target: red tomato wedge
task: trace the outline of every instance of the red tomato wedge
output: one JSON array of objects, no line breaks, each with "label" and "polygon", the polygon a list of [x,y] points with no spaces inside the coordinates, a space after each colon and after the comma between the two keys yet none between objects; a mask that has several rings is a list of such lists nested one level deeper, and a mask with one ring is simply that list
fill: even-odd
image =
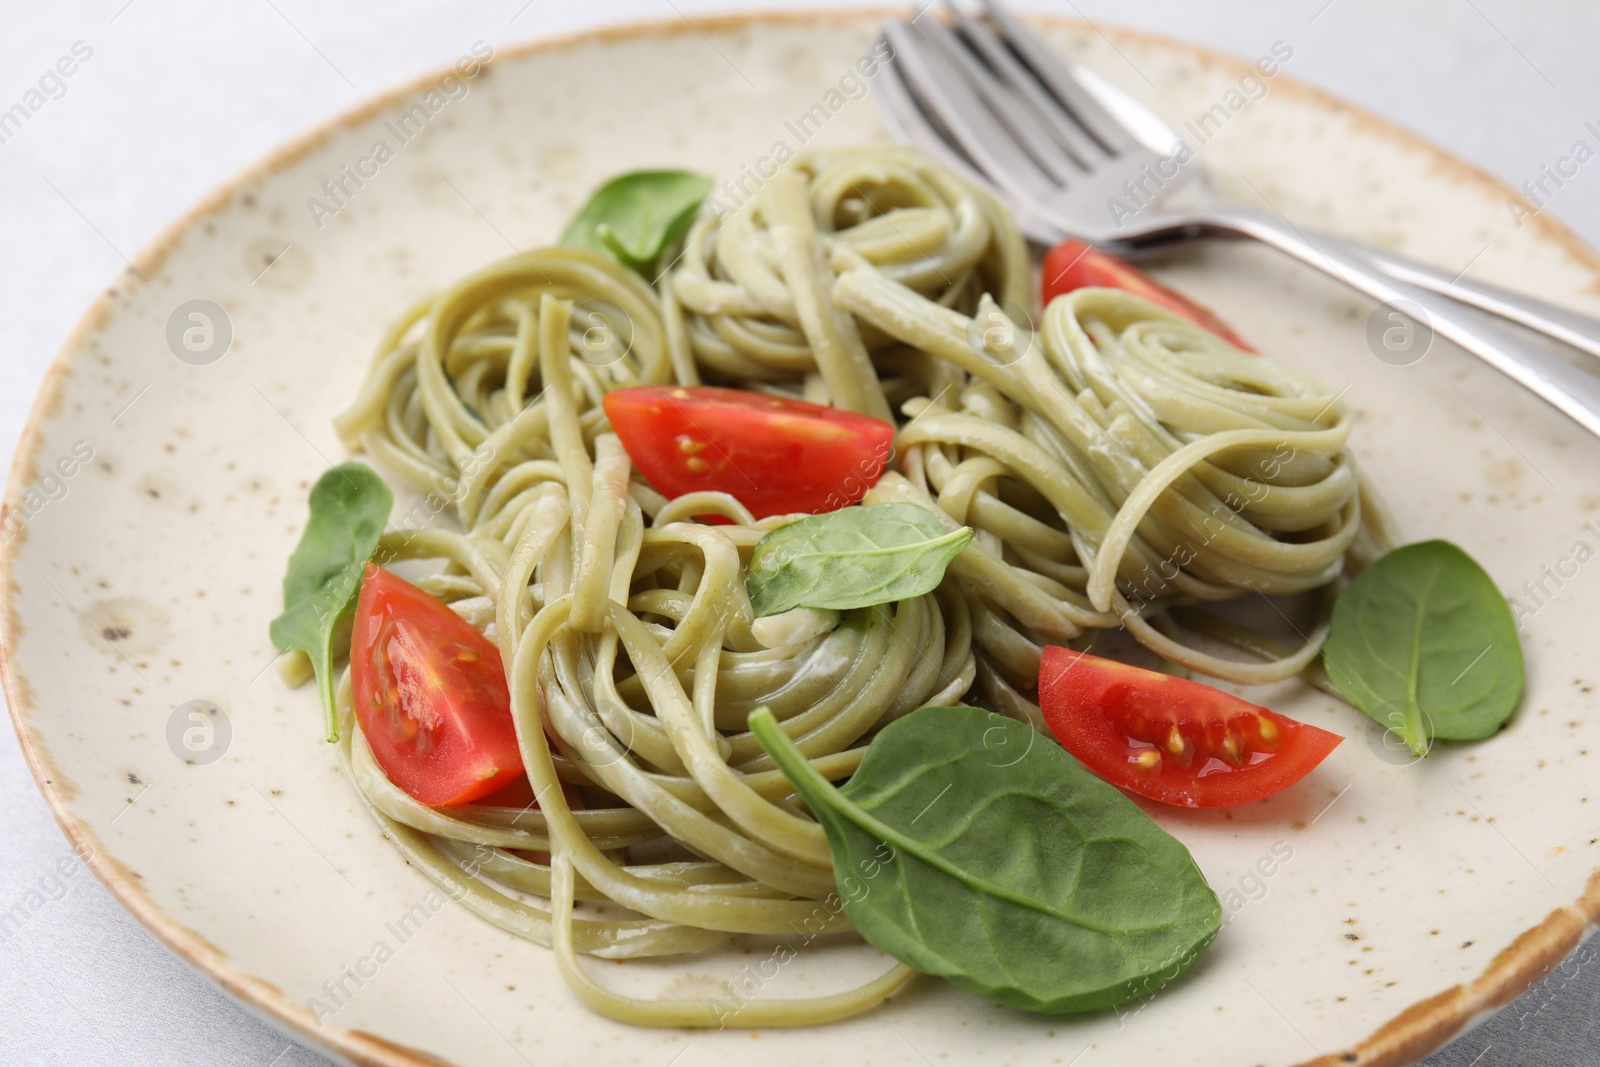
[{"label": "red tomato wedge", "polygon": [[523,771],[510,710],[509,692],[498,648],[441,601],[369,562],[365,569],[354,621],[351,650],[352,699],[362,732],[380,768],[393,783],[422,804],[438,807],[480,799],[512,783]]},{"label": "red tomato wedge", "polygon": [[1288,718],[1207,685],[1055,646],[1044,649],[1039,682],[1040,705],[1047,723],[1063,746],[1096,774],[1124,790],[1171,805],[1204,808],[1242,804],[1277,793],[1307,776],[1344,738],[1338,735]]},{"label": "red tomato wedge", "polygon": [[1080,240],[1068,240],[1048,251],[1042,267],[1042,301],[1046,306],[1056,296],[1084,287],[1105,287],[1121,289],[1150,301],[1210,331],[1236,347],[1251,353],[1257,352],[1212,312],[1162,284],[1136,267],[1112,255],[1097,251]]},{"label": "red tomato wedge", "polygon": [[877,419],[839,409],[752,392],[715,387],[662,385],[627,387],[607,393],[603,402],[606,415],[636,467],[653,487],[670,498],[705,489],[730,493],[760,519],[775,514],[828,512],[856,503],[877,480],[889,456],[894,426]]}]

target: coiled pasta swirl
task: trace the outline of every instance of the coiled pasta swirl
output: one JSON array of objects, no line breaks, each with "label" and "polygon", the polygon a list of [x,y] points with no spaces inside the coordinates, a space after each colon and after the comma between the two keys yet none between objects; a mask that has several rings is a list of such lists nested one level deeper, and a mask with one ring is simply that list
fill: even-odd
[{"label": "coiled pasta swirl", "polygon": [[1009,306],[1028,303],[1032,277],[1025,248],[1009,214],[990,193],[975,188],[908,147],[880,147],[804,153],[767,183],[750,203],[720,219],[702,217],[690,231],[680,265],[671,275],[669,325],[680,317],[700,369],[718,378],[801,386],[807,398],[890,420],[893,405],[933,383],[935,389],[949,382],[948,368],[929,364],[884,331],[862,327],[831,300],[833,250],[846,249],[896,282],[944,307],[973,311],[983,293],[997,294]]},{"label": "coiled pasta swirl", "polygon": [[[791,645],[768,649],[756,640],[743,577],[751,548],[779,519],[756,522],[735,499],[716,493],[667,501],[639,480],[598,404],[609,387],[667,379],[672,359],[652,296],[642,282],[607,259],[579,250],[549,249],[506,260],[411,310],[384,340],[358,401],[338,420],[341,433],[455,514],[462,532],[432,527],[385,534],[380,560],[444,559],[446,568],[418,582],[496,639],[505,661],[522,753],[539,806],[520,811],[471,804],[447,811],[423,808],[386,780],[357,729],[346,723],[345,766],[376,818],[415,866],[488,921],[561,951],[624,958],[700,950],[736,933],[780,935],[809,924],[830,931],[848,928],[836,903],[830,855],[819,828],[786,799],[793,790],[743,726],[751,709],[768,706],[822,773],[838,778],[853,771],[875,726],[926,704],[958,702],[975,673],[964,601],[941,594],[843,614],[836,626]],[[605,993],[568,960],[569,979],[599,1011],[663,1025],[716,1025],[708,1003],[644,1005]],[[815,1001],[749,1005],[740,1016],[750,1026],[808,1022],[861,1010],[867,1003],[852,993]],[[560,899],[563,883],[575,899],[621,906],[623,918],[572,918]],[[618,853],[644,845],[666,852],[665,862],[630,862]],[[907,977],[898,966],[866,992],[879,999]],[[734,522],[717,527],[689,520],[719,512]],[[507,888],[553,898],[548,907],[509,894]],[[587,791],[576,810],[561,783]],[[527,850],[551,852],[554,866],[527,857]],[[574,326],[575,310],[588,307],[582,330]]]}]

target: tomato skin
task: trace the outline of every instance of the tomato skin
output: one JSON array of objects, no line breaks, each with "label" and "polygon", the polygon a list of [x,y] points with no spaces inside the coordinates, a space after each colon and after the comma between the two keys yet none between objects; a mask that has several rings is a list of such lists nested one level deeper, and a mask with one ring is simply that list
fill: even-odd
[{"label": "tomato skin", "polygon": [[1105,287],[1121,289],[1150,301],[1210,331],[1241,350],[1253,353],[1258,351],[1242,339],[1215,314],[1162,284],[1138,268],[1112,255],[1095,250],[1080,240],[1070,239],[1048,251],[1043,264],[1041,287],[1043,304],[1048,305],[1056,296],[1084,287]]},{"label": "tomato skin", "polygon": [[1094,773],[1128,792],[1175,806],[1206,808],[1242,804],[1277,793],[1304,778],[1344,739],[1339,735],[1288,718],[1210,686],[1052,645],[1043,651],[1039,684],[1041,709],[1050,728],[1062,745]]},{"label": "tomato skin", "polygon": [[878,419],[838,409],[746,391],[714,387],[632,386],[608,392],[603,401],[604,411],[633,462],[652,486],[670,498],[696,491],[712,490],[730,493],[757,517],[836,510],[859,501],[879,477],[889,456],[894,427]]},{"label": "tomato skin", "polygon": [[482,798],[512,783],[523,771],[510,709],[510,698],[499,650],[446,604],[370,562],[365,569],[355,615],[351,649],[352,698],[357,719],[377,763],[392,782],[420,803],[430,806],[459,804]]}]

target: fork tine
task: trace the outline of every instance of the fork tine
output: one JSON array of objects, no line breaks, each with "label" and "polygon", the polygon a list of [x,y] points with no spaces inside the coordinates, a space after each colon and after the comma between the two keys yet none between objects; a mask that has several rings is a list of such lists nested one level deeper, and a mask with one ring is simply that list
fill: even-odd
[{"label": "fork tine", "polygon": [[[971,161],[951,146],[949,139],[918,104],[894,63],[883,66],[883,74],[871,88],[885,123],[896,140],[913,144],[976,186],[987,188],[994,186]],[[1030,210],[1028,200],[1012,198],[1013,215],[1023,235],[1041,245],[1057,245],[1066,235],[1066,230]]]},{"label": "fork tine", "polygon": [[994,0],[981,0],[988,18],[1014,53],[1062,105],[1109,154],[1117,155],[1138,145],[1129,131],[1077,82],[1071,73],[1071,66],[1038,42],[1026,27],[1002,4]]},{"label": "fork tine", "polygon": [[996,129],[997,123],[968,88],[966,76],[933,47],[927,44],[917,26],[891,18],[884,23],[884,33],[895,49],[894,61],[914,99],[941,123],[966,155],[995,183],[1017,197],[1040,202],[1054,187],[1035,162],[1004,133]]},{"label": "fork tine", "polygon": [[965,74],[968,82],[988,106],[995,119],[1009,131],[1020,149],[1033,158],[1055,183],[1065,185],[1085,174],[1086,168],[1055,142],[1050,133],[1012,89],[1003,82],[963,45],[957,33],[936,19],[927,19],[919,27],[925,39]]},{"label": "fork tine", "polygon": [[1086,173],[1105,157],[1105,149],[1063,111],[1062,107],[1040,84],[1037,78],[1000,41],[995,30],[983,26],[952,0],[945,0],[946,7],[952,12],[962,38],[1011,89],[1024,109],[1047,131],[1066,154]]},{"label": "fork tine", "polygon": [[[899,140],[914,144],[966,178],[981,185],[987,185],[988,181],[970,161],[951,145],[950,140],[917,103],[911,90],[905,83],[898,65],[892,62],[884,66],[886,77],[873,86],[891,133]],[[881,86],[883,92],[879,95],[875,90]]]},{"label": "fork tine", "polygon": [[[874,83],[874,95],[886,123],[897,140],[914,144],[941,163],[977,186],[986,188],[993,185],[973,164],[951,145],[946,136],[916,103],[896,64],[885,65],[883,76]],[[1031,240],[1048,246],[1058,243],[1066,235],[1060,226],[1035,215],[1027,208],[1028,200],[1014,200],[1014,215],[1020,229]]]}]

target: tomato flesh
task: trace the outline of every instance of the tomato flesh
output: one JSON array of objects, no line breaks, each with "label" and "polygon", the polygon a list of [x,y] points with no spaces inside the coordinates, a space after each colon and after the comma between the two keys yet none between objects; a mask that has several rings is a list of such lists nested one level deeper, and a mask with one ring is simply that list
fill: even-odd
[{"label": "tomato flesh", "polygon": [[1043,652],[1039,683],[1040,704],[1047,723],[1063,746],[1096,774],[1124,790],[1171,805],[1205,808],[1242,804],[1277,793],[1304,778],[1344,739],[1338,735],[1288,718],[1210,686],[1052,645]]},{"label": "tomato flesh", "polygon": [[361,730],[380,768],[393,783],[422,804],[436,806],[465,803],[498,791],[520,776],[523,770],[511,715],[509,692],[498,648],[442,602],[388,571],[367,563],[354,619],[351,652],[352,699]]},{"label": "tomato flesh", "polygon": [[1112,255],[1095,250],[1082,241],[1068,240],[1047,252],[1042,269],[1042,300],[1045,305],[1061,294],[1085,287],[1104,287],[1121,289],[1150,301],[1210,331],[1241,350],[1254,353],[1254,349],[1212,312],[1159,282],[1138,268]]},{"label": "tomato flesh", "polygon": [[634,464],[654,488],[670,498],[696,491],[721,491],[736,497],[756,518],[800,512],[817,513],[856,504],[879,477],[888,458],[895,427],[880,420],[839,409],[752,392],[715,387],[629,386],[606,394],[603,409]]}]

